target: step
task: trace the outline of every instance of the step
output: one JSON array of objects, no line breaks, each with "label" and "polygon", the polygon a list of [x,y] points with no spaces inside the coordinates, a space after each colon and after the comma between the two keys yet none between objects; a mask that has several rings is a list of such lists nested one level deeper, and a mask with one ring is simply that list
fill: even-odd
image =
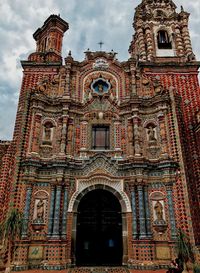
[{"label": "step", "polygon": [[76,267],[71,269],[70,269],[69,273],[128,273],[130,272],[127,268],[123,267]]}]

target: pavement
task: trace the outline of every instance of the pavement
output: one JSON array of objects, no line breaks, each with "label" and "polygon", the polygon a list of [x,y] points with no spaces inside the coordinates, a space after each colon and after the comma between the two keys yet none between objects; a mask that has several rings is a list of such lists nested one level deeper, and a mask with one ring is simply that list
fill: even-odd
[{"label": "pavement", "polygon": [[[60,270],[45,270],[33,269],[35,270],[21,271],[14,271],[17,273],[69,273],[70,271],[70,269]],[[132,273],[166,273],[167,270],[166,269],[162,270],[141,270],[129,269],[129,272]]]}]

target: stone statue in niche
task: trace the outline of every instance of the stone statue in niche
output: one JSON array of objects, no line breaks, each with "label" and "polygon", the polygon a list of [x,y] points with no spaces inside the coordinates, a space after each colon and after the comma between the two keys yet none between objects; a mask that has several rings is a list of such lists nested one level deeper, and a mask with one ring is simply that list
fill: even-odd
[{"label": "stone statue in niche", "polygon": [[155,213],[157,218],[156,221],[163,221],[164,220],[163,217],[164,217],[163,210],[163,206],[160,201],[157,201],[154,207]]},{"label": "stone statue in niche", "polygon": [[99,93],[103,93],[104,89],[102,84],[98,84],[98,91]]},{"label": "stone statue in niche", "polygon": [[34,223],[44,223],[45,213],[45,201],[43,199],[39,199],[39,201],[37,198],[36,203],[34,215]]},{"label": "stone statue in niche", "polygon": [[151,143],[151,141],[157,141],[155,133],[155,129],[151,124],[148,128],[147,126],[148,131],[147,129],[148,139]]},{"label": "stone statue in niche", "polygon": [[52,123],[48,122],[46,123],[45,123],[44,127],[43,140],[43,144],[50,145],[51,145],[52,139],[52,130],[53,126]]},{"label": "stone statue in niche", "polygon": [[50,141],[51,137],[51,128],[47,127],[45,127],[44,130],[45,136],[44,134],[44,139],[48,141]]},{"label": "stone statue in niche", "polygon": [[165,232],[167,228],[167,224],[164,218],[164,206],[163,201],[161,201],[157,200],[154,205],[153,209],[154,209],[155,220],[154,221],[154,226],[155,230],[161,234]]},{"label": "stone statue in niche", "polygon": [[45,220],[44,219],[44,205],[45,205],[43,200],[41,198],[37,204],[37,210],[36,215],[37,213],[37,219]]}]

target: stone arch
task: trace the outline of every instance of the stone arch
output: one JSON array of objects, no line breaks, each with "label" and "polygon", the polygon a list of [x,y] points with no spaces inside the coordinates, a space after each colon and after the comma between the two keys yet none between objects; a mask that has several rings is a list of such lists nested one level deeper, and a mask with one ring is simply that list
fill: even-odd
[{"label": "stone arch", "polygon": [[53,140],[54,128],[56,127],[56,123],[53,119],[49,118],[45,118],[42,122],[42,136],[43,144],[51,144],[52,140]]},{"label": "stone arch", "polygon": [[127,195],[123,190],[123,181],[119,180],[116,180],[111,182],[112,179],[104,178],[106,177],[100,177],[102,178],[94,179],[90,179],[77,181],[77,189],[75,193],[72,196],[69,203],[68,212],[77,212],[78,205],[82,197],[90,191],[94,190],[95,189],[102,189],[107,190],[111,192],[116,196],[119,201],[121,205],[122,211],[123,213],[132,211],[130,201]]},{"label": "stone arch", "polygon": [[153,126],[158,127],[159,126],[158,122],[154,119],[148,119],[150,120],[146,120],[143,124],[144,129],[145,128],[149,126],[150,125],[155,125]]},{"label": "stone arch", "polygon": [[[105,178],[101,179],[103,180],[99,179],[95,184],[91,184],[89,185],[84,187],[84,185],[80,186],[78,184],[79,184],[77,180],[77,190],[76,191],[71,198],[70,203],[69,201],[68,213],[72,213],[72,217],[73,217],[71,234],[72,238],[72,247],[71,251],[72,263],[76,263],[76,259],[75,255],[76,251],[76,246],[77,216],[77,212],[78,206],[83,196],[92,191],[98,189],[103,189],[103,190],[111,192],[118,200],[121,206],[122,220],[122,237],[123,251],[122,262],[123,264],[127,264],[128,260],[128,231],[126,214],[132,212],[130,200],[126,194],[123,190],[123,181],[118,181],[117,180],[116,185],[120,186],[119,184],[121,184],[121,190],[120,189],[116,189],[116,186],[108,185],[112,183],[107,178],[107,184]],[[89,180],[85,181],[83,182],[89,182],[87,181]]]},{"label": "stone arch", "polygon": [[55,126],[57,125],[55,120],[51,118],[46,118],[48,117],[44,118],[42,121],[42,123],[43,127],[46,123],[51,123],[53,127],[57,127]]}]

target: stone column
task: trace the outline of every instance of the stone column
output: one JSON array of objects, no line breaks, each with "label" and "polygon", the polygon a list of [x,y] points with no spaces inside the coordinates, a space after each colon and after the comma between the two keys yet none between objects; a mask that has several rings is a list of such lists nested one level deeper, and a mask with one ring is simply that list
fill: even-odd
[{"label": "stone column", "polygon": [[137,94],[136,87],[136,66],[135,64],[131,64],[130,67],[131,75],[131,79],[132,91],[131,96],[133,96]]},{"label": "stone column", "polygon": [[144,198],[145,204],[146,220],[146,227],[147,237],[150,238],[152,237],[151,226],[151,219],[150,215],[149,202],[148,193],[148,189],[146,186],[144,189]]},{"label": "stone column", "polygon": [[121,123],[119,121],[115,121],[114,124],[114,144],[115,154],[115,158],[121,158]]},{"label": "stone column", "polygon": [[72,157],[72,146],[73,132],[74,128],[72,123],[71,122],[68,126],[67,139],[67,155],[68,157]]},{"label": "stone column", "polygon": [[133,119],[134,136],[134,152],[135,156],[140,157],[142,154],[142,150],[140,144],[140,135],[139,122],[139,118],[136,116],[134,116]]},{"label": "stone column", "polygon": [[146,58],[146,52],[145,43],[143,30],[142,25],[141,27],[142,22],[140,23],[139,21],[137,32],[136,30],[138,38],[139,55],[139,60],[144,60],[145,62]]},{"label": "stone column", "polygon": [[141,239],[146,238],[146,233],[145,216],[144,199],[144,193],[143,186],[137,186],[138,191],[139,205],[139,217],[140,227],[140,231],[139,238]]},{"label": "stone column", "polygon": [[147,26],[145,31],[147,44],[147,59],[148,61],[152,61],[153,57],[153,53],[154,49],[153,44],[154,44],[152,35],[153,31],[151,30],[149,26]]},{"label": "stone column", "polygon": [[64,188],[64,193],[63,206],[62,221],[62,238],[65,239],[66,239],[66,235],[67,219],[67,201],[68,195],[66,185]]},{"label": "stone column", "polygon": [[160,132],[161,148],[161,156],[165,158],[168,158],[168,144],[166,132],[165,120],[165,116],[164,113],[159,113],[158,119],[159,121]]},{"label": "stone column", "polygon": [[71,61],[73,60],[71,56],[71,55],[68,56],[70,57],[65,59],[69,61],[66,61],[66,87],[65,92],[64,94],[68,97],[70,97],[70,78],[71,68],[72,64],[71,66]]},{"label": "stone column", "polygon": [[52,237],[59,237],[59,228],[60,214],[61,194],[61,186],[57,186],[56,189],[56,194],[54,210],[54,214],[53,229]]},{"label": "stone column", "polygon": [[32,188],[30,185],[27,189],[26,194],[26,199],[24,211],[24,215],[23,219],[24,217],[22,232],[22,238],[23,238],[27,237],[28,223],[29,221],[30,207],[32,192]]},{"label": "stone column", "polygon": [[176,225],[174,212],[173,203],[172,189],[171,187],[167,187],[167,197],[168,201],[169,213],[171,228],[171,239],[174,240],[175,240],[177,236],[176,229]]},{"label": "stone column", "polygon": [[81,135],[80,140],[81,138],[80,157],[82,158],[86,158],[87,156],[86,150],[87,148],[88,135],[87,134],[88,122],[86,121],[82,121],[81,124]]},{"label": "stone column", "polygon": [[133,238],[136,239],[137,237],[137,220],[136,205],[136,198],[135,187],[132,191],[131,195],[132,207],[132,232]]},{"label": "stone column", "polygon": [[184,52],[183,41],[181,36],[180,27],[178,26],[176,26],[175,31],[176,47],[177,56],[183,57],[184,56]]},{"label": "stone column", "polygon": [[39,151],[39,147],[40,143],[39,139],[41,128],[41,117],[42,119],[41,115],[35,115],[34,128],[33,127],[32,143],[32,153],[38,153]]},{"label": "stone column", "polygon": [[67,130],[68,116],[64,115],[63,116],[63,123],[61,137],[61,145],[60,150],[61,154],[65,154],[66,150],[66,142]]},{"label": "stone column", "polygon": [[53,227],[54,210],[55,198],[55,188],[53,185],[51,188],[51,192],[50,207],[49,217],[48,224],[48,236],[51,236],[52,235]]},{"label": "stone column", "polygon": [[188,56],[192,54],[193,54],[191,43],[190,36],[188,28],[188,24],[187,19],[185,23],[184,21],[184,25],[182,29],[182,35],[185,47],[186,52],[186,56]]},{"label": "stone column", "polygon": [[134,138],[133,133],[133,126],[132,119],[130,119],[128,125],[128,149],[129,157],[133,157],[133,152],[134,154],[133,147],[133,136]]}]

